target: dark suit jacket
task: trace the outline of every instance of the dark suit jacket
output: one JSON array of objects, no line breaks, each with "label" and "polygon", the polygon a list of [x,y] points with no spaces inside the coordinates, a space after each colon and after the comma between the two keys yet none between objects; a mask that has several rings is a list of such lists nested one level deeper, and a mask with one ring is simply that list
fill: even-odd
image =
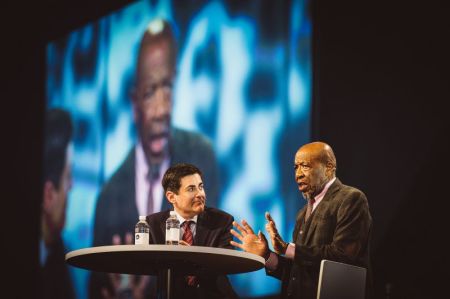
[{"label": "dark suit jacket", "polygon": [[[198,215],[196,227],[196,231],[193,242],[193,246],[202,246],[224,248],[233,249],[229,242],[233,239],[230,230],[232,227],[233,217],[223,211],[213,208],[206,208],[204,212]],[[206,299],[223,298],[237,298],[237,296],[225,275],[217,275],[208,272],[206,273],[196,273],[199,286],[195,288],[187,286],[183,275],[175,275],[174,281],[175,299],[180,298],[186,299],[191,298],[202,298]],[[150,244],[165,244],[165,223],[169,215],[169,210],[147,216],[147,221],[150,227]]]},{"label": "dark suit jacket", "polygon": [[295,245],[295,257],[293,261],[279,255],[279,266],[273,271],[267,270],[267,274],[282,280],[282,298],[316,298],[320,263],[322,258],[369,268],[369,238],[372,222],[366,197],[360,190],[343,184],[337,179],[330,187],[322,200],[311,215],[307,222],[303,224],[306,211],[306,206],[298,213],[293,238]]},{"label": "dark suit jacket", "polygon": [[[113,235],[117,234],[121,236],[122,240],[127,232],[134,233],[134,227],[138,220],[138,210],[136,205],[135,182],[135,147],[133,147],[125,160],[108,182],[104,185],[102,189],[96,205],[94,224],[94,233],[93,246],[111,245]],[[216,206],[216,201],[219,195],[219,189],[218,168],[214,152],[211,143],[204,137],[199,134],[179,129],[174,128],[171,133],[170,148],[170,160],[171,165],[183,162],[194,164],[202,171],[207,198],[207,206]],[[100,288],[108,284],[109,281],[105,275],[93,274],[90,280],[90,298],[100,298]],[[163,197],[162,210],[168,209],[169,205],[168,201]]]}]

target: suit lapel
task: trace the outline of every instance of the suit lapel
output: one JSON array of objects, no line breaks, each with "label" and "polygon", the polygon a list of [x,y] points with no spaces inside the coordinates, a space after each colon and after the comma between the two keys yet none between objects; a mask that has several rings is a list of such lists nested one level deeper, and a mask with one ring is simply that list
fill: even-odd
[{"label": "suit lapel", "polygon": [[295,228],[293,234],[293,239],[294,243],[296,243],[299,236],[300,228],[301,230],[303,220],[305,216],[306,210],[306,204],[298,213],[297,215]]},{"label": "suit lapel", "polygon": [[189,156],[185,156],[189,154],[185,152],[186,139],[185,141],[183,137],[183,136],[178,129],[174,128],[171,128],[170,135],[169,146],[169,150],[171,161],[171,165],[187,161],[189,161]]},{"label": "suit lapel", "polygon": [[323,209],[326,209],[327,203],[327,202],[331,201],[334,197],[334,194],[341,188],[342,184],[338,179],[337,177],[335,181],[331,186],[330,186],[325,195],[311,215],[305,225],[305,244],[309,243],[311,238],[314,234],[318,221],[316,217],[313,217],[317,214],[322,214]]},{"label": "suit lapel", "polygon": [[315,210],[310,216],[308,219],[308,221],[304,224],[303,233],[304,234],[303,238],[303,242],[300,243],[304,244],[307,244],[309,241],[311,234],[312,236],[316,226],[316,222],[314,220]]},{"label": "suit lapel", "polygon": [[[135,175],[136,175],[135,170],[135,147],[133,147],[128,154],[126,159],[123,165],[123,176],[120,183],[121,188],[113,189],[123,198],[121,201],[121,205],[120,209],[123,215],[128,215],[133,221],[137,218],[139,214],[138,209],[136,203]],[[133,200],[129,200],[130,197]]]},{"label": "suit lapel", "polygon": [[206,246],[206,239],[208,231],[206,227],[206,224],[208,220],[208,215],[205,211],[198,215],[196,227],[196,233],[194,239],[194,244],[192,245],[201,246]]}]

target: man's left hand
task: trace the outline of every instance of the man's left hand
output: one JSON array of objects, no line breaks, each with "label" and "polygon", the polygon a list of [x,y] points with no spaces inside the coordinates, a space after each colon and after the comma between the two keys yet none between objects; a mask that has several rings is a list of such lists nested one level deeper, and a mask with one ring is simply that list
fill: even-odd
[{"label": "man's left hand", "polygon": [[267,221],[266,228],[267,232],[269,233],[273,248],[276,253],[281,254],[285,254],[288,246],[288,243],[284,242],[284,241],[279,234],[278,230],[277,230],[275,222],[272,218],[270,214],[271,213],[266,212],[265,216]]}]

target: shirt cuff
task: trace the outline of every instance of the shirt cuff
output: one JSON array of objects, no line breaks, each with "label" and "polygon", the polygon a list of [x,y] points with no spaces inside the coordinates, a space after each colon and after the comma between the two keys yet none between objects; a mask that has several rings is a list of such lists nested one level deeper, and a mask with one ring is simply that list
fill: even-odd
[{"label": "shirt cuff", "polygon": [[276,270],[276,269],[278,265],[278,256],[274,252],[270,252],[270,253],[269,257],[265,263],[265,268],[266,266],[267,270],[272,271]]},{"label": "shirt cuff", "polygon": [[295,244],[293,243],[289,243],[285,253],[285,257],[289,259],[293,260],[295,256]]}]

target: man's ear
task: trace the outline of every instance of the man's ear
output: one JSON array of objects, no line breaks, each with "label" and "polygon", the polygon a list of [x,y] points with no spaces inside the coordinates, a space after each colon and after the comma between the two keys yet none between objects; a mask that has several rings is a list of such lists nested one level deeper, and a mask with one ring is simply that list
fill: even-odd
[{"label": "man's ear", "polygon": [[177,196],[174,192],[170,191],[167,191],[165,195],[166,195],[167,200],[172,204],[174,204],[176,201],[176,196]]},{"label": "man's ear", "polygon": [[46,181],[44,185],[43,196],[43,200],[42,205],[44,210],[46,210],[50,209],[54,201],[54,199],[56,195],[56,189],[54,185],[51,181]]},{"label": "man's ear", "polygon": [[326,172],[329,177],[331,177],[332,173],[333,173],[334,169],[335,168],[333,163],[329,162],[327,162],[326,167]]}]

